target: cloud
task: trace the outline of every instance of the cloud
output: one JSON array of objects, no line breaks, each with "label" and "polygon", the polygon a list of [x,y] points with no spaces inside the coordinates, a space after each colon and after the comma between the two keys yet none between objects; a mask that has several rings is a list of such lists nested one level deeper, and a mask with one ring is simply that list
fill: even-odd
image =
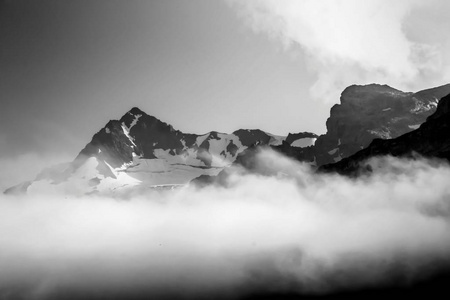
[{"label": "cloud", "polygon": [[341,290],[417,282],[449,266],[450,228],[450,189],[448,185],[450,170],[447,164],[422,160],[411,161],[386,158],[373,160],[374,175],[353,180],[335,175],[319,175],[310,171],[309,167],[269,151],[263,151],[256,158],[256,173],[234,170],[228,179],[228,187],[212,186],[200,189],[192,186],[173,191],[146,192],[125,200],[96,196],[77,197],[66,194],[58,195],[41,194],[26,197],[0,196],[0,298],[56,299],[61,298],[124,298],[146,296],[161,298],[201,298],[232,299],[258,292],[332,293]]},{"label": "cloud", "polygon": [[60,153],[56,155],[51,155],[39,154],[31,152],[18,155],[14,157],[0,158],[0,164],[1,168],[0,175],[0,191],[4,191],[6,189],[25,181],[35,179],[36,175],[45,168],[57,164],[72,161],[73,157],[69,156],[68,154]]},{"label": "cloud", "polygon": [[399,88],[414,90],[445,83],[449,78],[450,63],[447,53],[450,46],[443,43],[449,39],[441,35],[432,40],[424,38],[428,33],[415,33],[424,22],[419,19],[427,17],[429,30],[442,31],[440,21],[445,20],[444,15],[437,18],[435,14],[420,15],[423,10],[438,12],[443,8],[443,1],[399,0],[400,1],[374,0],[361,1],[355,0],[325,0],[321,1],[309,0],[298,1],[292,0],[281,1],[271,0],[238,1],[228,0],[249,27],[259,33],[264,33],[275,40],[282,42],[286,49],[293,49],[302,53],[311,70],[318,77],[311,89],[312,96],[328,102],[336,102],[342,90],[351,84],[386,83]]}]

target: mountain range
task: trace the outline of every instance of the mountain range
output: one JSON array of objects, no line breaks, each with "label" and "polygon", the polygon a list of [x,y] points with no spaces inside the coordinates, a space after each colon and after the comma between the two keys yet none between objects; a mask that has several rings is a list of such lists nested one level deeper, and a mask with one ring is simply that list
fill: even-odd
[{"label": "mountain range", "polygon": [[334,171],[345,174],[356,174],[361,162],[374,155],[404,155],[413,151],[425,155],[449,158],[449,143],[447,138],[449,103],[450,84],[414,93],[403,92],[386,85],[371,84],[363,86],[352,85],[341,93],[340,103],[333,106],[326,124],[327,132],[319,136],[310,132],[291,133],[286,136],[277,136],[258,129],[239,129],[230,134],[213,131],[201,135],[184,133],[135,107],[128,111],[118,120],[111,120],[94,135],[92,139],[72,162],[51,166],[39,173],[34,180],[21,183],[6,190],[5,194],[45,192],[66,192],[78,195],[91,194],[121,194],[144,189],[171,189],[188,183],[195,178],[215,176],[236,161],[243,164],[253,149],[263,146],[271,147],[275,150],[325,171]]}]

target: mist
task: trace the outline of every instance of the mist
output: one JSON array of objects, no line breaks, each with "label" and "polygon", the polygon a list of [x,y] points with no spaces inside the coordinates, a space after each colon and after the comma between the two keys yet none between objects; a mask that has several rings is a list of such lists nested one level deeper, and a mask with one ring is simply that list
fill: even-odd
[{"label": "mist", "polygon": [[59,151],[58,153],[46,154],[34,152],[29,152],[12,156],[5,156],[3,150],[2,152],[3,156],[0,156],[0,164],[1,168],[0,175],[0,190],[3,191],[12,186],[28,180],[34,180],[37,174],[41,172],[43,169],[60,163],[64,163],[73,160],[73,153],[72,155]]},{"label": "mist", "polygon": [[50,299],[71,298],[126,298],[150,296],[158,299],[193,298],[238,299],[257,293],[297,293],[303,295],[324,295],[350,290],[395,286],[408,287],[449,269],[450,229],[450,168],[445,162],[425,159],[410,160],[387,157],[372,159],[373,173],[356,179],[334,175],[314,173],[308,166],[267,150],[258,154],[254,173],[237,167],[231,170],[225,185],[213,185],[201,188],[192,185],[171,191],[151,191],[123,198],[45,194],[22,196],[0,196],[0,298]]}]

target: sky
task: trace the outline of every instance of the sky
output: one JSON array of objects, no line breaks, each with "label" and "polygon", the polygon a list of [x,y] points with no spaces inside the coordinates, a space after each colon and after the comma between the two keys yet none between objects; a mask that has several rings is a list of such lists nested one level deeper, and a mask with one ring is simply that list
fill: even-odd
[{"label": "sky", "polygon": [[271,0],[239,1],[235,0],[173,0],[167,1],[69,0],[0,0],[0,159],[2,163],[19,159],[28,161],[37,169],[51,161],[71,160],[110,119],[118,119],[130,109],[135,106],[184,132],[201,134],[213,130],[230,133],[241,128],[258,128],[274,134],[286,135],[290,132],[312,131],[318,134],[326,133],[325,123],[332,105],[339,102],[340,92],[349,85],[373,83],[387,84],[405,91],[414,91],[450,83],[450,21],[446,15],[450,8],[447,0],[366,0],[281,1]]}]

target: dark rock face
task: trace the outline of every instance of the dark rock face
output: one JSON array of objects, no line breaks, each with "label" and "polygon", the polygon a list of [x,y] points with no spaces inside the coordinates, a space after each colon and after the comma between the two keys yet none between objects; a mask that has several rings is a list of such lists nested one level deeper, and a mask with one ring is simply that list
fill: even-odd
[{"label": "dark rock face", "polygon": [[[344,90],[341,96],[341,103],[332,107],[327,122],[327,133],[320,136],[306,132],[289,134],[286,138],[275,136],[258,129],[249,130],[241,129],[229,134],[213,131],[203,135],[184,133],[134,107],[118,120],[111,120],[98,132],[73,161],[62,168],[50,168],[37,176],[36,180],[48,179],[56,184],[65,180],[90,158],[95,158],[98,164],[96,168],[100,174],[106,177],[117,178],[114,170],[118,168],[125,173],[135,162],[135,157],[142,159],[161,159],[172,165],[183,165],[198,168],[222,168],[237,159],[238,164],[251,167],[252,148],[259,146],[267,146],[286,155],[319,167],[348,157],[370,145],[370,152],[363,152],[365,156],[387,153],[394,155],[403,155],[405,145],[417,145],[410,149],[421,154],[447,158],[448,151],[440,146],[446,144],[442,133],[447,128],[440,128],[426,131],[427,125],[422,125],[420,132],[427,132],[420,135],[412,135],[408,141],[397,144],[396,138],[417,128],[428,118],[427,123],[436,125],[433,120],[445,127],[442,116],[448,116],[450,108],[444,103],[438,106],[439,99],[450,93],[450,84],[414,93],[406,93],[384,85],[371,84],[366,86],[351,86]],[[18,185],[16,190],[27,189],[28,184]],[[429,141],[423,145],[419,144],[422,139]],[[346,168],[344,164],[336,169]],[[439,152],[432,152],[439,148]]]},{"label": "dark rock face", "polygon": [[[197,153],[197,158],[206,164],[206,166],[211,166],[212,154],[209,150],[213,141],[221,140],[220,133],[213,131],[209,133],[197,145],[197,139],[202,136],[193,134],[187,134],[174,129],[171,125],[165,123],[135,107],[128,112],[119,120],[112,120],[105,127],[95,134],[92,140],[80,153],[76,160],[82,161],[87,157],[97,157],[100,161],[104,161],[116,168],[133,161],[133,153],[136,155],[146,159],[152,159],[156,158],[154,151],[157,149],[168,150],[170,155],[178,155],[189,149],[194,149]],[[242,129],[234,132],[243,146],[248,147],[256,144],[265,145],[270,143],[272,136],[260,130],[246,130]],[[226,151],[235,157],[239,148],[231,139],[222,153],[224,156]],[[308,133],[304,133],[308,135],[315,135]]]},{"label": "dark rock face", "polygon": [[[363,86],[350,86],[342,93],[341,103],[332,107],[327,124],[327,133],[319,137],[313,133],[303,132],[288,135],[281,144],[272,148],[295,159],[319,166],[336,161],[349,156],[366,147],[376,138],[395,138],[420,126],[436,109],[439,98],[450,91],[450,84],[416,93],[405,93],[385,85],[372,85]],[[238,141],[228,140],[219,153],[214,153],[210,150],[226,135],[213,131],[204,135],[187,134],[180,131],[135,107],[118,120],[112,120],[94,136],[91,142],[83,149],[75,160],[71,169],[75,169],[90,157],[96,157],[99,162],[98,170],[105,176],[114,177],[107,165],[116,168],[132,162],[134,155],[147,159],[157,158],[155,151],[166,151],[170,155],[180,155],[192,150],[195,154],[195,158],[203,163],[205,167],[212,167],[214,155],[236,157],[243,147],[248,148],[269,145],[275,140],[273,136],[261,130],[249,130],[241,129],[232,133],[238,137]],[[307,147],[293,147],[293,142],[303,138],[317,138],[315,145]],[[241,165],[249,156],[247,152],[241,154],[238,159]]]},{"label": "dark rock face", "polygon": [[124,163],[132,160],[133,145],[129,138],[123,133],[122,125],[120,121],[115,120],[107,123],[106,127],[101,130],[93,136],[92,140],[79,154],[75,161],[83,160],[86,157],[94,156],[106,161],[113,167],[119,167]]},{"label": "dark rock face", "polygon": [[[327,121],[327,133],[318,137],[311,133],[305,133],[289,134],[280,145],[270,147],[274,150],[300,161],[306,162],[318,167],[343,159],[365,148],[370,144],[389,143],[390,139],[412,131],[420,126],[429,116],[429,119],[448,112],[447,107],[443,104],[436,109],[441,98],[450,92],[450,84],[414,93],[406,93],[384,85],[371,84],[364,86],[351,86],[344,90],[341,96],[341,104],[334,105],[330,112],[330,116]],[[239,165],[250,171],[254,170],[256,148],[257,144],[248,144],[249,148],[238,155],[235,164]],[[249,132],[241,130],[236,132],[242,136],[264,141],[268,139],[265,133],[258,131]],[[303,138],[317,138],[315,144],[307,147],[293,147],[292,142]],[[326,166],[320,169],[325,170],[330,167]]]},{"label": "dark rock face", "polygon": [[[79,157],[96,157],[107,162],[113,167],[119,167],[125,163],[131,162],[133,157],[133,153],[144,158],[155,158],[153,150],[157,149],[170,150],[173,154],[180,153],[185,146],[190,147],[195,143],[196,136],[191,134],[184,134],[181,132],[173,129],[173,127],[145,113],[138,108],[134,107],[122,117],[119,121],[115,120],[108,122],[106,126],[93,136],[92,141],[80,152]],[[185,140],[185,145],[181,142]]]},{"label": "dark rock face", "polygon": [[[171,182],[161,177],[157,177],[152,173],[168,173],[177,172],[174,179],[178,183],[191,176],[203,173],[198,170],[212,170],[221,169],[233,162],[239,154],[247,148],[257,145],[261,146],[279,143],[283,137],[277,137],[260,130],[238,130],[231,134],[220,133],[215,131],[200,135],[185,133],[175,129],[170,125],[154,117],[147,114],[135,106],[118,120],[111,120],[99,131],[94,135],[92,139],[81,151],[74,161],[61,167],[52,167],[42,172],[36,177],[35,181],[46,180],[52,184],[58,184],[66,182],[74,173],[82,176],[76,172],[80,167],[88,165],[103,178],[119,179],[119,174],[127,174],[138,181],[142,179],[143,184],[158,184],[158,182]],[[87,186],[94,187],[102,183],[99,177],[88,178]],[[15,186],[14,191],[25,191],[32,183]],[[302,133],[306,136],[316,136],[310,133]],[[151,162],[146,160],[158,159]],[[214,172],[203,171],[209,174]]]},{"label": "dark rock face", "polygon": [[368,146],[374,138],[392,139],[418,128],[436,109],[438,100],[450,92],[450,84],[439,87],[414,93],[406,93],[384,85],[371,84],[366,86],[351,86],[345,89],[341,96],[341,104],[334,105],[331,109],[330,116],[327,121],[327,133],[318,138],[314,147],[318,166],[338,161],[343,158],[347,157]]},{"label": "dark rock face", "polygon": [[367,170],[370,171],[370,167],[366,168],[361,164],[371,157],[384,155],[399,156],[409,156],[413,157],[416,153],[426,157],[432,157],[444,159],[450,161],[450,94],[440,100],[438,107],[435,113],[427,118],[426,122],[422,124],[419,128],[413,131],[396,138],[388,140],[376,139],[366,148],[349,157],[344,159],[338,163],[325,165],[319,169],[322,171],[328,172],[332,171],[347,175],[356,175]]}]

